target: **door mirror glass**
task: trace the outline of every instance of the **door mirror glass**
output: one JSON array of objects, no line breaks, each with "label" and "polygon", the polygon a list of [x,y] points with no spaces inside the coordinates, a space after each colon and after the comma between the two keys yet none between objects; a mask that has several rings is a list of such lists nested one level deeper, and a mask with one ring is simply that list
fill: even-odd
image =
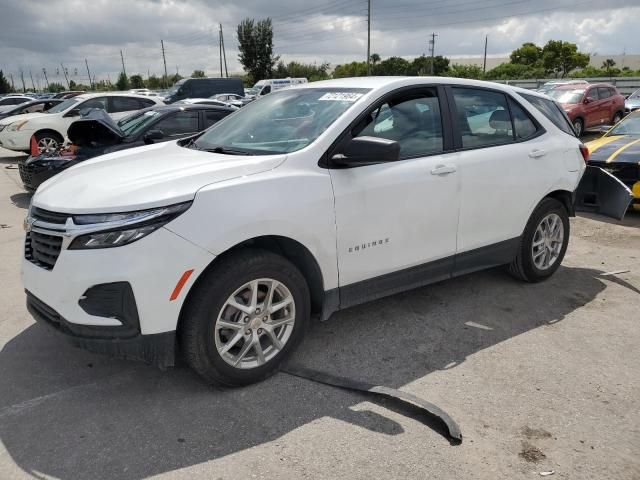
[{"label": "door mirror glass", "polygon": [[144,136],[144,141],[147,143],[152,143],[155,141],[160,140],[164,138],[164,134],[162,130],[156,129],[152,129],[154,130],[149,130]]},{"label": "door mirror glass", "polygon": [[67,117],[76,117],[80,116],[80,110],[81,109],[75,108],[71,110],[64,116]]},{"label": "door mirror glass", "polygon": [[349,167],[363,166],[396,161],[400,159],[400,146],[398,142],[392,140],[381,138],[363,136],[351,139],[340,151],[332,157],[332,162],[338,166]]}]

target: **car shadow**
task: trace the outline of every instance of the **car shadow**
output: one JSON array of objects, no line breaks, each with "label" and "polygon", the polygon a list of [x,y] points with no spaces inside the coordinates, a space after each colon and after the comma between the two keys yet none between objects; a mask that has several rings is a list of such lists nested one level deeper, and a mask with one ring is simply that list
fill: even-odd
[{"label": "car shadow", "polygon": [[[32,325],[7,343],[0,353],[0,440],[18,466],[35,477],[139,479],[202,463],[269,442],[326,416],[384,435],[401,435],[403,427],[391,418],[360,405],[368,397],[349,391],[329,387],[281,373],[264,382],[241,389],[218,389],[205,385],[185,367],[161,371],[145,365],[111,359],[72,348],[54,332],[40,325]],[[328,321],[315,325],[292,359],[292,363],[367,382],[399,388],[434,372],[460,366],[468,356],[538,327],[554,324],[595,298],[606,287],[600,271],[562,266],[550,280],[535,285],[516,282],[500,270],[481,272],[401,294],[337,313]],[[402,408],[388,404],[392,411],[410,413]]]},{"label": "car shadow", "polygon": [[622,220],[618,220],[594,213],[582,212],[577,213],[578,216],[610,224],[631,227],[640,228],[640,210],[629,209]]},{"label": "car shadow", "polygon": [[33,194],[29,192],[22,192],[14,194],[9,197],[12,204],[18,207],[23,209],[27,209],[31,200]]}]

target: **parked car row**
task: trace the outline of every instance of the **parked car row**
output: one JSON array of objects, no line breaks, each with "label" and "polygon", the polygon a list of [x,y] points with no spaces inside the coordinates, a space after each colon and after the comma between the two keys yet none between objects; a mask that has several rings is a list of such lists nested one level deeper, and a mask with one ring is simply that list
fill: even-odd
[{"label": "parked car row", "polygon": [[232,107],[200,105],[160,105],[147,108],[134,113],[116,122],[103,110],[90,110],[79,119],[70,124],[67,135],[72,145],[61,147],[54,151],[32,156],[19,162],[20,176],[25,188],[31,191],[36,190],[41,183],[55,175],[79,163],[97,156],[135,147],[176,140],[201,132],[236,110]]}]

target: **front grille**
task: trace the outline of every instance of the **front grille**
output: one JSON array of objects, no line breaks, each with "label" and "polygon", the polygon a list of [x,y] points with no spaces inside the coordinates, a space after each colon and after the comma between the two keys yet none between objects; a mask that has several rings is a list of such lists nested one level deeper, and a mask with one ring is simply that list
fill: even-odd
[{"label": "front grille", "polygon": [[64,225],[70,215],[67,214],[48,211],[37,207],[32,207],[31,214],[34,220],[54,224]]},{"label": "front grille", "polygon": [[24,165],[24,163],[19,163],[19,172],[21,179],[24,184],[31,185],[32,181],[33,174],[35,173],[35,169],[33,165]]},{"label": "front grille", "polygon": [[25,258],[35,264],[48,270],[52,270],[60,253],[62,245],[62,236],[44,234],[39,232],[31,231],[27,233],[25,241]]}]

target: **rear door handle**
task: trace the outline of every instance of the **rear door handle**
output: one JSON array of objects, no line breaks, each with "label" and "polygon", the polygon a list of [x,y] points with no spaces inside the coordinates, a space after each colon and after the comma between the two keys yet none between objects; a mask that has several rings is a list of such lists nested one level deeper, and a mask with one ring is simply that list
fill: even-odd
[{"label": "rear door handle", "polygon": [[546,155],[547,151],[538,149],[534,149],[529,152],[529,157],[534,158],[538,158],[543,156]]},{"label": "rear door handle", "polygon": [[432,169],[431,172],[432,175],[445,175],[456,172],[457,168],[453,165],[438,165]]}]

